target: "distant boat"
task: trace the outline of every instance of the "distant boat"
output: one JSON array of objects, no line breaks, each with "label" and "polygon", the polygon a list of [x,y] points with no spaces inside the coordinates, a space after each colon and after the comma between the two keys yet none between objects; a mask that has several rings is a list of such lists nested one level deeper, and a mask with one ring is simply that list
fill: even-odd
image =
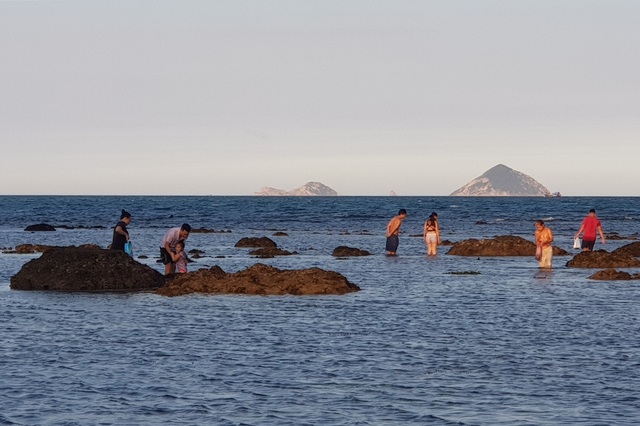
[{"label": "distant boat", "polygon": [[547,198],[561,197],[561,193],[559,192],[555,192],[553,193],[546,193],[544,196]]}]

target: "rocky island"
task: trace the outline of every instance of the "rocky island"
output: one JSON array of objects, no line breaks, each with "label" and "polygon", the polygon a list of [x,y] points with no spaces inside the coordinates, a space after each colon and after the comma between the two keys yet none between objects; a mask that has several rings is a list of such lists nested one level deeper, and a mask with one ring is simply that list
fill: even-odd
[{"label": "rocky island", "polygon": [[449,195],[454,196],[539,196],[543,197],[551,194],[549,190],[530,176],[510,168],[502,164],[498,164]]},{"label": "rocky island", "polygon": [[268,187],[263,187],[260,191],[255,193],[254,195],[261,196],[337,196],[338,194],[335,190],[319,182],[307,182],[306,184],[290,191]]}]

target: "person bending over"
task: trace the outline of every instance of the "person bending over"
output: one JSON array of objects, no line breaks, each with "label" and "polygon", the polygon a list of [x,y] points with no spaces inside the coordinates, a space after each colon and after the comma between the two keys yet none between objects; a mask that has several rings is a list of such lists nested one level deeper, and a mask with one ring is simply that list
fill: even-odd
[{"label": "person bending over", "polygon": [[407,213],[405,209],[400,209],[397,215],[392,218],[389,222],[387,226],[386,233],[386,249],[387,255],[392,256],[396,255],[397,250],[399,243],[399,233],[400,227],[403,221],[406,217]]},{"label": "person bending over", "polygon": [[191,226],[185,223],[178,227],[172,228],[167,232],[163,238],[161,247],[160,248],[160,255],[162,262],[165,266],[165,275],[175,274],[176,264],[171,254],[176,253],[176,244],[180,241],[186,241],[191,231]]}]

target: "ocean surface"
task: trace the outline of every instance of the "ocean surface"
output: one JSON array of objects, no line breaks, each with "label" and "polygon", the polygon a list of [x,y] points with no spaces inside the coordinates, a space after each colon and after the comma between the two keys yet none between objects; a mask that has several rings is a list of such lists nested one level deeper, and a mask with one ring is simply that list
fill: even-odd
[{"label": "ocean surface", "polygon": [[[92,243],[107,247],[122,208],[132,213],[131,233],[136,259],[161,271],[156,259],[161,238],[168,228],[184,223],[225,232],[190,235],[186,248],[205,251],[190,270],[216,265],[231,273],[260,262],[286,269],[317,267],[340,272],[363,290],[343,296],[277,296],[197,295],[168,298],[149,293],[97,294],[14,291],[9,289],[10,279],[28,261],[39,256],[0,253],[0,425],[128,425],[151,424],[217,425],[638,425],[640,405],[640,282],[602,282],[587,279],[594,271],[565,268],[568,257],[554,257],[552,272],[540,271],[533,257],[469,258],[445,255],[448,247],[440,247],[438,256],[428,258],[420,235],[424,221],[432,210],[438,212],[443,240],[455,241],[515,234],[533,240],[534,220],[543,219],[556,235],[556,244],[573,253],[572,238],[590,208],[595,208],[610,239],[603,248],[610,251],[640,237],[640,198],[619,197],[503,198],[401,197],[285,197],[1,196],[0,201],[0,248],[10,249],[19,244],[75,245]],[[296,255],[257,260],[234,245],[241,237],[268,236]],[[400,208],[408,209],[397,257],[384,257],[384,227]],[[344,259],[333,258],[330,253],[340,244],[371,251],[373,256]],[[24,232],[25,227],[39,222],[67,228],[52,232]],[[272,236],[278,230],[289,236]]]}]

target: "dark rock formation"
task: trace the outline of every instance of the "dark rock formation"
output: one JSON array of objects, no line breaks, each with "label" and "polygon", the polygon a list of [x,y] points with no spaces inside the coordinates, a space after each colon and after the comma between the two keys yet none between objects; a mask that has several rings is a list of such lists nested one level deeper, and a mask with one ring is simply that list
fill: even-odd
[{"label": "dark rock formation", "polygon": [[288,234],[284,232],[280,231],[273,233],[273,236],[282,237],[288,236]]},{"label": "dark rock formation", "polygon": [[188,251],[189,255],[191,255],[191,258],[196,259],[202,258],[205,253],[204,251],[197,249],[192,249]]},{"label": "dark rock formation", "polygon": [[611,253],[601,250],[590,252],[582,252],[578,254],[566,264],[567,267],[582,268],[635,268],[640,267],[640,260],[639,260],[628,254],[622,253]]},{"label": "dark rock formation", "polygon": [[627,272],[623,271],[618,271],[614,269],[608,269],[597,272],[589,277],[589,279],[598,280],[607,280],[611,281],[616,280],[640,280],[640,274],[631,274]]},{"label": "dark rock formation", "polygon": [[344,276],[336,272],[313,268],[301,270],[283,270],[262,264],[257,264],[247,269],[233,274],[227,273],[217,266],[210,269],[179,275],[164,287],[158,289],[157,293],[167,296],[178,296],[193,293],[228,294],[279,295],[289,294],[294,295],[313,295],[344,294],[360,290],[358,286],[349,282]]},{"label": "dark rock formation", "polygon": [[614,254],[626,254],[635,257],[640,257],[640,242],[634,242],[621,247],[617,249],[612,252]]},{"label": "dark rock formation", "polygon": [[56,231],[55,227],[51,225],[43,223],[39,224],[36,224],[27,226],[24,230],[24,231],[33,232],[47,232]]},{"label": "dark rock formation", "polygon": [[[534,243],[521,237],[513,236],[498,236],[493,239],[483,239],[485,240],[470,239],[455,243],[447,253],[448,255],[469,256],[534,256],[536,248]],[[554,245],[553,250],[553,254],[557,256],[565,256],[570,254],[566,251]]]},{"label": "dark rock formation", "polygon": [[44,252],[41,257],[27,262],[17,274],[11,278],[11,288],[18,290],[44,290],[94,292],[127,291],[139,291],[155,289],[165,284],[164,278],[160,273],[145,265],[138,263],[122,251],[96,248],[85,248],[68,247],[64,248],[52,248]]},{"label": "dark rock formation", "polygon": [[621,240],[637,240],[639,235],[635,234],[628,236],[622,236],[620,235],[616,232],[606,233],[606,238],[608,241]]},{"label": "dark rock formation", "polygon": [[[64,248],[64,247],[57,246],[39,245],[27,244],[23,244],[21,245],[17,245],[14,250],[3,251],[3,253],[20,254],[27,254],[42,253],[51,249],[56,248]],[[87,244],[79,246],[81,248],[100,248],[99,246],[92,244]]]},{"label": "dark rock formation", "polygon": [[276,256],[283,256],[290,255],[294,254],[294,253],[275,247],[266,247],[250,251],[249,254],[260,258],[272,258]]},{"label": "dark rock formation", "polygon": [[337,257],[349,257],[364,256],[368,256],[372,254],[365,250],[363,250],[346,246],[337,246],[332,253],[332,256]]},{"label": "dark rock formation", "polygon": [[278,245],[272,240],[267,237],[263,237],[257,238],[246,237],[238,241],[235,245],[235,247],[240,248],[267,248],[271,247],[274,248]]}]

